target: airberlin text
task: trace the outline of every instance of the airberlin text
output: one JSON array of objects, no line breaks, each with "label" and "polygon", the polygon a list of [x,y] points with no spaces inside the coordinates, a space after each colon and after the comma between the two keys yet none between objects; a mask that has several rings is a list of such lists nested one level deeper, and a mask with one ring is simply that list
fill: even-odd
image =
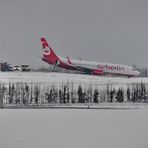
[{"label": "airberlin text", "polygon": [[104,69],[108,70],[112,70],[123,71],[125,70],[123,66],[119,66],[115,65],[114,67],[114,65],[102,64],[98,64],[97,67],[99,69],[106,70]]}]

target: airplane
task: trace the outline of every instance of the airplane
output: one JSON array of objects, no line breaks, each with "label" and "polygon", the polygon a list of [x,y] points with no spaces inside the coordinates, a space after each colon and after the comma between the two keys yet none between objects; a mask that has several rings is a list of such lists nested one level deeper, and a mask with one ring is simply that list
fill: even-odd
[{"label": "airplane", "polygon": [[43,50],[42,60],[47,63],[52,65],[66,69],[78,71],[81,73],[92,75],[103,76],[103,75],[116,76],[134,77],[139,75],[140,73],[139,71],[132,67],[125,65],[116,64],[106,63],[97,62],[89,61],[85,61],[80,59],[78,60],[70,59],[67,55],[67,58],[64,58],[57,55],[56,54],[52,48],[48,43],[45,38],[41,38],[41,42]]}]

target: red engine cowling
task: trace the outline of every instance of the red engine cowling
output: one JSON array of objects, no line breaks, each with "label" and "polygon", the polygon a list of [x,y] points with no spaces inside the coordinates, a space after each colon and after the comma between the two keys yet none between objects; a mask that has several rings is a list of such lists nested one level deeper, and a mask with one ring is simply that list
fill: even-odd
[{"label": "red engine cowling", "polygon": [[99,75],[99,76],[103,75],[103,70],[93,70],[92,73],[94,75]]}]

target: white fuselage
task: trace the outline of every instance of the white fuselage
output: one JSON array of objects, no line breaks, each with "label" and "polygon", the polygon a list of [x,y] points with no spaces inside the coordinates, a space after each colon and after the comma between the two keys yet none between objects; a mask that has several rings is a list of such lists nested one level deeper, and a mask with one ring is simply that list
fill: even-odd
[{"label": "white fuselage", "polygon": [[[92,61],[76,60],[71,59],[71,61],[72,65],[85,67],[88,68],[96,70],[102,70],[104,74],[109,75],[109,74],[114,75],[132,76],[136,76],[140,74],[141,73],[134,68],[126,65],[115,64],[109,63],[96,62]],[[64,58],[60,57],[60,58],[65,64],[69,64],[66,58]]]}]

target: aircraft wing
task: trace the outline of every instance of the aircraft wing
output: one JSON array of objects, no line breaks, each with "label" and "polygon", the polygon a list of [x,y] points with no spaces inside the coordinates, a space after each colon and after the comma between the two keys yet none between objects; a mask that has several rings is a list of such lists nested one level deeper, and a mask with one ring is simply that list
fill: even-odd
[{"label": "aircraft wing", "polygon": [[81,72],[86,74],[90,74],[91,76],[91,74],[96,75],[103,75],[103,70],[101,70],[97,69],[94,65],[93,67],[88,65],[85,66],[80,64],[73,64],[70,58],[67,56],[67,64],[71,65],[71,66],[75,67],[75,69]]},{"label": "aircraft wing", "polygon": [[91,67],[81,66],[80,65],[76,67],[78,71],[82,72],[83,73],[97,75],[103,75],[103,70],[96,69]]},{"label": "aircraft wing", "polygon": [[78,66],[76,67],[77,69],[78,70],[82,72],[91,73],[92,69],[84,66]]}]

